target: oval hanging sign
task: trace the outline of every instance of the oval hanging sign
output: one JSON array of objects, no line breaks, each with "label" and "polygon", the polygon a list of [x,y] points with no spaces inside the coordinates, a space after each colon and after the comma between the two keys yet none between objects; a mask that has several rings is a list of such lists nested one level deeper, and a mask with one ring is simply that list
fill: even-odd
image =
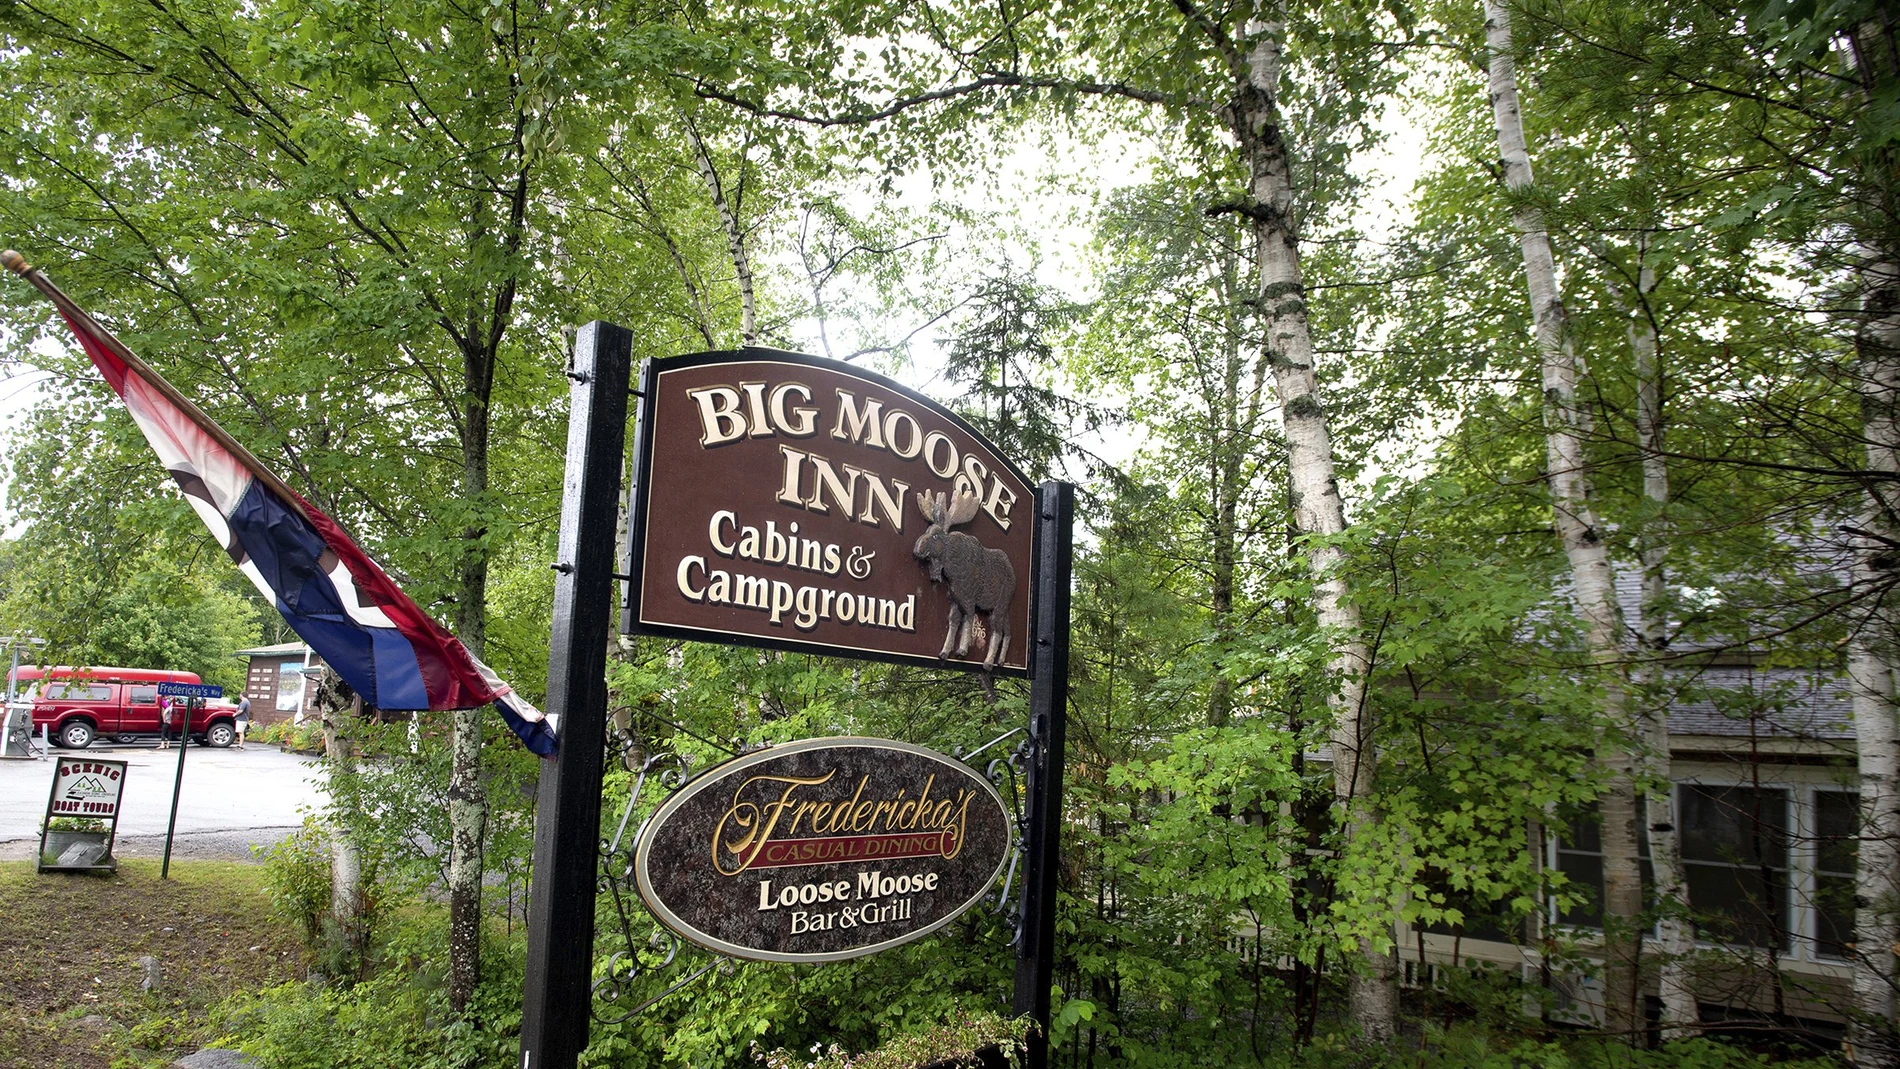
[{"label": "oval hanging sign", "polygon": [[639,892],[653,915],[689,941],[724,955],[764,961],[823,962],[862,956],[915,940],[947,924],[982,899],[1008,859],[1011,817],[993,786],[969,766],[925,748],[897,741],[849,737],[799,741],[740,756],[706,771],[662,803],[641,831],[635,864]]}]

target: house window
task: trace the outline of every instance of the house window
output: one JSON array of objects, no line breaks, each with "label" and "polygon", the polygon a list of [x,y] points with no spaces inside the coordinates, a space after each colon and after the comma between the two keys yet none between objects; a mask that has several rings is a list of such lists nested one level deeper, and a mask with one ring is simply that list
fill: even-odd
[{"label": "house window", "polygon": [[1428,867],[1418,878],[1429,893],[1442,896],[1445,909],[1458,909],[1462,919],[1457,925],[1444,918],[1418,925],[1424,932],[1473,940],[1520,943],[1527,941],[1524,915],[1511,915],[1509,902],[1485,901],[1471,890],[1455,888],[1447,873],[1440,869]]},{"label": "house window", "polygon": [[1851,957],[1850,948],[1854,940],[1855,904],[1854,877],[1859,827],[1859,794],[1843,791],[1821,790],[1814,793],[1815,863],[1814,909],[1816,921],[1816,953],[1823,958],[1846,960]]},{"label": "house window", "polygon": [[[1860,821],[1857,793],[1836,787],[1732,786],[1678,782],[1675,786],[1683,873],[1699,939],[1738,946],[1773,947],[1809,960],[1839,961],[1851,959],[1855,923],[1854,882]],[[1584,890],[1585,901],[1550,916],[1558,923],[1594,928],[1601,926],[1602,855],[1599,819],[1593,807],[1547,847],[1546,862],[1569,878],[1573,890]],[[1646,841],[1642,845],[1645,901],[1653,905]]]},{"label": "house window", "polygon": [[1787,790],[1681,784],[1678,789],[1683,870],[1700,938],[1787,950],[1790,946],[1788,796]]},{"label": "house window", "polygon": [[[1573,892],[1582,891],[1582,899],[1569,908],[1556,913],[1556,920],[1563,924],[1594,928],[1602,927],[1603,857],[1601,841],[1601,818],[1595,805],[1571,823],[1555,844],[1555,868],[1568,878]],[[1652,899],[1653,875],[1646,835],[1640,833],[1646,821],[1645,799],[1637,798],[1637,821],[1641,879],[1646,903]]]}]

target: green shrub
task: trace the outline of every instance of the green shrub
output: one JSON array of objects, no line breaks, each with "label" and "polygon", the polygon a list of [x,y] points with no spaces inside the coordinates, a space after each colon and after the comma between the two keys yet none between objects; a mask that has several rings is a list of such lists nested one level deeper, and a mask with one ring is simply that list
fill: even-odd
[{"label": "green shrub", "polygon": [[219,1011],[226,1041],[272,1069],[409,1069],[425,1064],[431,1030],[425,1027],[428,1000],[399,973],[387,973],[344,990],[303,983],[292,983],[236,996]]},{"label": "green shrub", "polygon": [[976,1051],[988,1047],[999,1047],[1014,1065],[1032,1024],[1027,1018],[1014,1020],[992,1013],[972,1013],[960,1008],[948,1021],[916,1031],[899,1034],[873,1050],[853,1055],[834,1043],[822,1051],[814,1045],[809,1056],[779,1048],[766,1052],[755,1045],[752,1051],[753,1060],[768,1069],[912,1069],[937,1064],[978,1065]]},{"label": "green shrub", "polygon": [[276,844],[266,847],[253,847],[253,851],[263,862],[265,892],[275,913],[285,921],[300,926],[309,949],[316,950],[322,946],[323,921],[329,910],[331,894],[331,855],[327,835],[314,818],[307,817],[302,827]]},{"label": "green shrub", "polygon": [[1414,1050],[1405,1045],[1371,1046],[1345,1034],[1322,1035],[1309,1047],[1280,1061],[1269,1059],[1266,1064],[1294,1069],[1770,1069],[1842,1069],[1842,1063],[1830,1056],[1785,1060],[1711,1038],[1695,1038],[1671,1042],[1653,1050],[1635,1048],[1617,1041],[1585,1036],[1556,1039],[1533,1039],[1518,1033],[1472,1025],[1442,1029],[1428,1025]]},{"label": "green shrub", "polygon": [[323,734],[320,722],[312,717],[300,725],[286,721],[254,727],[248,734],[247,740],[268,745],[277,745],[293,752],[310,754],[321,753],[324,748]]},{"label": "green shrub", "polygon": [[212,1013],[219,1046],[236,1047],[271,1069],[513,1069],[518,1063],[525,948],[523,940],[484,940],[483,977],[465,1015],[450,1012],[443,982],[445,973],[444,912],[436,903],[388,912],[381,971],[348,988],[296,982],[231,996]]}]

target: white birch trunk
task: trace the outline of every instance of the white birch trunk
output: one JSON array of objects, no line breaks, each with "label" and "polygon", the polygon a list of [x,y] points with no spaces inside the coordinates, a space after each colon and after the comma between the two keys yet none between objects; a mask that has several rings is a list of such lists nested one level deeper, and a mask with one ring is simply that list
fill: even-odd
[{"label": "white birch trunk", "polygon": [[[355,790],[346,783],[356,772],[353,743],[346,725],[340,678],[326,669],[317,694],[324,739],[325,757],[331,784],[345,784],[341,792],[332,791],[332,802],[342,813],[342,820],[330,823],[332,881],[330,911],[334,927],[330,937],[340,940],[349,953],[347,964],[353,981],[362,978],[367,948],[364,887],[361,859],[351,826],[354,814],[350,809]],[[349,702],[352,720],[361,713],[361,699],[358,695]]]},{"label": "white birch trunk", "polygon": [[[1288,155],[1278,125],[1277,95],[1284,21],[1249,23],[1245,45],[1249,79],[1234,110],[1235,131],[1250,166],[1251,211],[1259,274],[1260,311],[1266,328],[1267,360],[1275,380],[1287,442],[1296,528],[1307,537],[1307,564],[1315,579],[1315,610],[1329,646],[1327,701],[1332,715],[1331,745],[1336,801],[1341,811],[1347,852],[1364,843],[1379,819],[1373,795],[1378,759],[1372,713],[1366,700],[1370,659],[1356,605],[1348,601],[1344,552],[1335,539],[1347,528],[1327,414],[1320,401],[1297,242],[1289,218],[1293,197]],[[1351,988],[1351,1017],[1363,1036],[1380,1043],[1397,1035],[1398,1003],[1395,959],[1369,937],[1361,937]],[[1395,944],[1398,909],[1394,910],[1389,941]]]},{"label": "white birch trunk", "polygon": [[1643,585],[1639,613],[1639,633],[1646,657],[1639,670],[1643,735],[1641,775],[1647,819],[1645,828],[1654,875],[1658,911],[1657,938],[1662,959],[1659,982],[1663,1041],[1688,1037],[1699,1023],[1699,1008],[1693,987],[1694,932],[1689,917],[1688,891],[1680,863],[1680,842],[1673,802],[1668,707],[1655,703],[1662,681],[1657,661],[1668,646],[1667,558],[1671,535],[1668,521],[1669,475],[1664,449],[1663,373],[1658,360],[1658,342],[1646,300],[1656,284],[1645,245],[1640,245],[1636,303],[1623,311],[1630,316],[1627,332],[1633,355],[1638,388],[1637,430],[1641,449],[1644,495],[1653,513],[1642,540]]},{"label": "white birch trunk", "polygon": [[482,846],[486,815],[485,797],[480,779],[482,734],[481,709],[455,709],[453,719],[450,781],[447,793],[451,835],[448,872],[449,918],[450,963],[449,994],[451,1008],[459,1013],[466,1009],[479,983],[483,861]]},{"label": "white birch trunk", "polygon": [[1891,479],[1900,472],[1900,308],[1900,261],[1869,249],[1867,266],[1862,269],[1864,319],[1857,339],[1868,467],[1881,482],[1870,481],[1855,547],[1853,582],[1866,607],[1850,637],[1848,662],[1856,730],[1860,787],[1860,831],[1856,875],[1854,994],[1857,1017],[1850,1036],[1858,1065],[1900,1066],[1900,1045],[1894,1033],[1896,940],[1900,940],[1900,730],[1896,726],[1896,621],[1882,603],[1891,598],[1896,547],[1900,545],[1900,490]]},{"label": "white birch trunk", "polygon": [[[1644,1023],[1638,965],[1641,946],[1639,919],[1643,907],[1635,813],[1635,758],[1631,751],[1637,733],[1629,715],[1620,644],[1622,624],[1610,560],[1591,497],[1584,443],[1590,419],[1575,395],[1582,368],[1573,348],[1555,275],[1554,258],[1540,210],[1525,203],[1514,210],[1513,221],[1519,236],[1542,370],[1548,475],[1555,527],[1571,570],[1573,593],[1591,660],[1603,669],[1604,701],[1602,752],[1611,776],[1601,800],[1604,888],[1605,1026],[1613,1033],[1634,1037]],[[1490,92],[1506,185],[1513,192],[1528,190],[1533,181],[1519,107],[1508,8],[1499,0],[1485,0]]]},{"label": "white birch trunk", "polygon": [[759,334],[754,279],[743,229],[707,147],[690,118],[685,124],[694,150],[695,163],[721,221],[741,298],[742,312],[741,336],[743,345],[752,346],[759,342]]}]

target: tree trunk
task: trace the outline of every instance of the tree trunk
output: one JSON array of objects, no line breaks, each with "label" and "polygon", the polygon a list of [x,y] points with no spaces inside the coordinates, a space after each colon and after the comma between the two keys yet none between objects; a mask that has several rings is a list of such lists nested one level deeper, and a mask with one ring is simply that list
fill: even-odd
[{"label": "tree trunk", "polygon": [[[457,709],[452,714],[451,768],[447,793],[450,824],[448,879],[449,913],[449,1002],[456,1013],[465,1011],[480,980],[483,857],[482,848],[487,810],[484,784],[480,774],[482,741],[481,709]],[[489,398],[492,386],[495,351],[483,346],[477,351],[464,352],[465,382],[468,392],[464,415],[464,497],[479,508],[488,486]],[[456,618],[457,637],[477,660],[484,658],[487,554],[482,544],[486,529],[472,528],[464,533],[469,545],[462,559]]]},{"label": "tree trunk", "polygon": [[[1631,719],[1619,640],[1622,624],[1611,565],[1593,503],[1584,448],[1590,420],[1575,394],[1583,368],[1574,351],[1555,275],[1554,259],[1540,209],[1525,201],[1514,209],[1513,220],[1519,236],[1542,371],[1548,476],[1555,526],[1571,570],[1573,594],[1591,660],[1603,670],[1604,697],[1602,747],[1610,778],[1600,802],[1602,823],[1606,1029],[1633,1038],[1644,1025],[1638,964],[1641,946],[1640,917],[1643,907],[1636,823],[1635,760],[1631,750],[1637,734]],[[1514,194],[1529,190],[1533,180],[1519,109],[1509,11],[1500,0],[1485,0],[1491,100],[1506,184]]]},{"label": "tree trunk", "polygon": [[742,314],[741,333],[742,345],[755,346],[760,340],[753,273],[737,206],[729,195],[701,135],[689,117],[684,123],[694,150],[695,163],[719,217],[724,231],[740,294]]},{"label": "tree trunk", "polygon": [[1894,947],[1900,936],[1900,732],[1896,726],[1896,620],[1885,606],[1895,579],[1896,553],[1900,543],[1900,496],[1891,478],[1900,472],[1900,279],[1900,259],[1871,249],[1863,270],[1863,321],[1857,339],[1868,466],[1872,473],[1856,540],[1852,581],[1865,608],[1849,641],[1849,672],[1856,729],[1860,788],[1860,833],[1856,874],[1854,992],[1857,1015],[1851,1034],[1857,1064],[1886,1067],[1900,1065],[1900,1044],[1894,1029],[1896,973]]},{"label": "tree trunk", "polygon": [[451,834],[448,883],[450,913],[449,930],[450,965],[449,992],[451,1006],[458,1014],[466,1009],[480,979],[480,944],[482,901],[482,843],[486,814],[485,796],[479,777],[481,745],[480,709],[460,709],[453,712],[452,756],[448,800]]},{"label": "tree trunk", "polygon": [[[1220,434],[1213,450],[1209,486],[1216,499],[1212,503],[1210,608],[1217,651],[1208,702],[1207,723],[1211,726],[1224,726],[1232,718],[1233,686],[1226,661],[1235,638],[1234,610],[1239,542],[1238,499],[1241,491],[1243,470],[1251,447],[1241,419],[1242,335],[1234,304],[1230,299],[1226,316],[1227,329],[1223,338],[1222,392],[1217,400],[1218,411],[1209,413],[1220,422]],[[1231,255],[1223,255],[1223,280],[1235,281],[1236,269]],[[1237,286],[1223,286],[1223,296],[1237,296]]]},{"label": "tree trunk", "polygon": [[[1288,447],[1295,522],[1305,541],[1306,562],[1315,580],[1315,610],[1329,646],[1327,701],[1332,715],[1331,746],[1336,797],[1348,851],[1363,843],[1379,819],[1373,793],[1377,767],[1374,718],[1366,699],[1370,660],[1357,608],[1348,598],[1345,555],[1336,538],[1346,530],[1346,518],[1335,475],[1335,460],[1327,415],[1320,401],[1296,236],[1290,218],[1293,193],[1287,147],[1280,132],[1277,101],[1285,23],[1253,21],[1246,28],[1247,79],[1240,86],[1233,113],[1236,136],[1249,166],[1250,215],[1258,260],[1260,311],[1264,321],[1267,356],[1279,395]],[[1395,960],[1373,938],[1361,936],[1351,991],[1351,1017],[1366,1039],[1381,1043],[1397,1035],[1398,1005]],[[1396,911],[1390,941],[1396,942]]]},{"label": "tree trunk", "polygon": [[1648,313],[1648,297],[1656,285],[1645,243],[1639,245],[1637,297],[1627,328],[1638,385],[1637,429],[1642,458],[1644,496],[1652,511],[1642,537],[1643,584],[1639,610],[1639,632],[1645,655],[1638,681],[1643,732],[1641,769],[1646,815],[1645,829],[1654,876],[1658,942],[1662,957],[1660,977],[1662,1040],[1667,1041],[1691,1035],[1701,1019],[1693,987],[1694,932],[1689,917],[1688,890],[1682,872],[1671,781],[1671,758],[1667,703],[1657,701],[1663,682],[1658,662],[1668,646],[1667,556],[1671,537],[1668,520],[1669,474],[1664,451],[1664,393],[1655,326]]},{"label": "tree trunk", "polygon": [[353,741],[348,730],[361,716],[362,700],[332,671],[326,668],[317,688],[316,701],[320,712],[332,802],[339,816],[330,826],[331,865],[331,929],[325,937],[336,941],[339,952],[329,964],[345,966],[351,982],[362,979],[367,961],[367,910],[361,856],[354,838],[356,790],[350,779],[356,775]]}]

